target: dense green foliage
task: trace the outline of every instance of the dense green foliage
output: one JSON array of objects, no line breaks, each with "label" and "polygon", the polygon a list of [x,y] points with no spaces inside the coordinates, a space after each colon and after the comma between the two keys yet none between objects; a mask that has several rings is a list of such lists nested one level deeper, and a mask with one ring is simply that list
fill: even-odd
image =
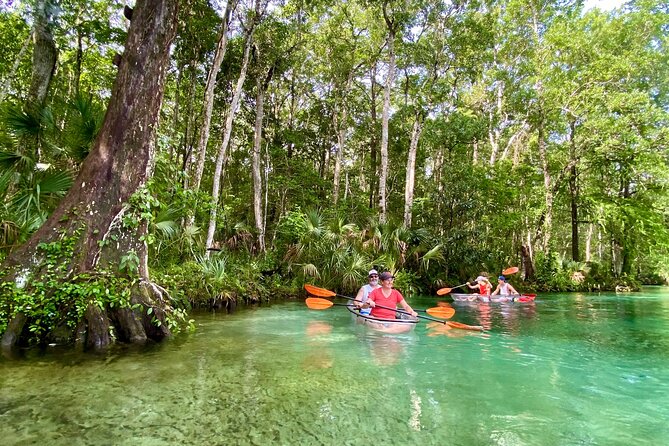
[{"label": "dense green foliage", "polygon": [[[397,287],[408,293],[431,293],[437,287],[463,282],[484,271],[494,274],[511,265],[526,266],[520,253],[525,248],[534,271],[512,279],[521,290],[595,290],[669,279],[669,210],[667,145],[669,141],[669,11],[664,1],[638,0],[610,12],[583,9],[580,1],[514,0],[461,2],[275,1],[257,21],[251,58],[222,173],[213,247],[204,245],[212,204],[214,166],[245,51],[242,21],[252,16],[252,2],[239,2],[230,27],[228,46],[217,80],[203,176],[199,190],[192,188],[205,96],[205,82],[213,60],[225,5],[203,0],[181,1],[181,16],[162,113],[154,176],[140,201],[142,220],[148,224],[151,273],[181,306],[259,301],[293,293],[305,280],[353,293],[372,266],[397,272]],[[31,27],[30,2],[16,2],[0,12],[0,82],[3,86],[0,125],[0,248],[4,256],[39,227],[69,187],[98,132],[115,73],[113,55],[121,50],[126,28],[120,2],[71,0],[59,2],[52,26],[60,57],[46,104],[37,112],[24,107],[30,81],[30,50],[20,53]],[[81,275],[42,305],[47,293],[26,296],[5,286],[0,323],[19,307],[39,321],[31,330],[76,319],[57,319],[52,306],[75,313],[88,298],[124,306],[124,284]],[[388,62],[383,4],[396,30],[394,46],[397,67],[391,91],[387,222],[380,222],[378,207],[382,102]],[[253,183],[253,149],[260,88],[265,88],[257,185]],[[415,173],[410,224],[406,224],[407,169]],[[129,253],[118,267],[132,274],[139,261]],[[262,219],[258,222],[252,205],[257,187]],[[416,146],[415,168],[407,162],[412,143]],[[258,225],[264,228],[266,251],[260,249]]]},{"label": "dense green foliage", "polygon": [[[103,308],[129,308],[140,311],[146,311],[151,314],[152,308],[144,309],[138,304],[133,304],[130,300],[130,290],[136,281],[131,275],[120,277],[111,272],[93,274],[81,273],[69,276],[67,281],[63,283],[63,277],[68,275],[68,259],[72,259],[76,237],[63,237],[60,242],[39,245],[38,249],[45,259],[45,269],[39,282],[31,283],[30,292],[24,291],[25,283],[14,284],[7,282],[2,283],[0,290],[0,332],[4,332],[9,317],[19,312],[26,316],[30,323],[27,329],[31,334],[31,341],[71,342],[70,336],[74,333],[90,303]],[[178,309],[167,318],[172,329],[178,330],[181,322],[185,317],[182,310]],[[154,323],[161,323],[154,317]]]}]

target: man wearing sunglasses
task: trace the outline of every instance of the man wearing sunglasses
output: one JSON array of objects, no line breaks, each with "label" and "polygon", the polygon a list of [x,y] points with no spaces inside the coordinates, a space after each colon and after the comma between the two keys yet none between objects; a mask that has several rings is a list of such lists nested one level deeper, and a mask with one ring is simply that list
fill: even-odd
[{"label": "man wearing sunglasses", "polygon": [[376,269],[371,269],[368,274],[368,283],[362,286],[359,290],[357,294],[354,302],[355,306],[361,310],[361,313],[369,314],[371,310],[367,305],[364,305],[366,302],[370,293],[374,290],[380,287],[379,282],[379,275]]}]

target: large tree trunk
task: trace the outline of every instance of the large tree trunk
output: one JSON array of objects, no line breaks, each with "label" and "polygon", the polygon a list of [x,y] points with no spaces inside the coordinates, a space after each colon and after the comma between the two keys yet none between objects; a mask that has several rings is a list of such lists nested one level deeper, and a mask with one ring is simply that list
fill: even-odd
[{"label": "large tree trunk", "polygon": [[334,130],[337,136],[338,149],[335,162],[333,200],[335,206],[338,202],[340,190],[341,171],[346,143],[346,135],[348,124],[348,111],[347,100],[355,72],[354,67],[348,74],[346,82],[341,92],[341,100],[338,107],[335,108],[333,115]]},{"label": "large tree trunk", "polygon": [[[66,283],[84,272],[96,277],[107,276],[127,277],[127,273],[118,271],[122,258],[130,253],[136,254],[139,279],[133,288],[129,304],[140,304],[146,311],[127,309],[115,311],[99,307],[95,301],[89,302],[82,321],[86,326],[86,344],[90,347],[106,346],[112,339],[109,335],[110,313],[116,322],[119,336],[132,341],[142,341],[148,337],[159,339],[170,334],[163,317],[170,307],[163,299],[163,290],[149,281],[146,244],[140,237],[146,234],[147,223],[139,218],[137,225],[126,225],[124,218],[135,215],[128,199],[150,178],[153,165],[156,132],[169,57],[169,47],[176,33],[177,2],[168,0],[137,0],[123,55],[104,122],[93,147],[71,189],[47,221],[28,241],[9,256],[3,265],[7,273],[3,278],[28,290],[53,269],[43,244],[72,240],[72,251],[59,261],[65,268],[62,279]],[[2,347],[10,347],[18,341],[23,330],[23,324],[11,324],[26,317],[18,313],[2,337]]]},{"label": "large tree trunk", "polygon": [[594,226],[593,224],[589,224],[585,242],[585,262],[590,262],[592,257],[591,250],[592,237],[594,232]]},{"label": "large tree trunk", "polygon": [[[489,113],[490,128],[489,133],[489,139],[491,146],[491,154],[489,163],[492,167],[497,160],[501,136],[502,132],[502,128],[506,123],[502,121],[503,111],[503,104],[504,82],[501,81],[497,81],[496,100],[496,106],[495,111],[491,110]],[[495,115],[500,118],[499,122],[495,123]],[[495,58],[497,54],[497,48],[495,48]]]},{"label": "large tree trunk", "polygon": [[228,0],[226,6],[219,38],[214,57],[207,78],[205,90],[202,122],[200,127],[197,145],[195,150],[197,158],[195,173],[192,183],[192,190],[198,191],[200,186],[201,180],[203,174],[206,156],[206,151],[209,135],[214,99],[214,90],[218,74],[227,49],[228,31],[232,12],[236,6],[236,0]]},{"label": "large tree trunk", "polygon": [[521,250],[522,264],[524,272],[524,280],[528,281],[533,279],[535,274],[534,266],[529,242],[527,245],[522,245]]},{"label": "large tree trunk", "polygon": [[[295,86],[296,80],[295,82],[296,74],[291,72],[290,77],[290,102],[289,111],[288,128],[291,134],[293,134],[295,127],[295,119],[297,108],[298,103],[296,91]],[[294,141],[290,140],[292,141],[288,144],[286,157],[289,161],[292,158],[295,145]],[[289,167],[290,170],[290,164]]]},{"label": "large tree trunk", "polygon": [[77,46],[75,59],[74,76],[73,82],[74,84],[74,91],[75,95],[79,95],[80,91],[80,85],[82,69],[83,55],[83,33],[80,27],[77,31]]},{"label": "large tree trunk", "polygon": [[442,173],[444,161],[444,150],[440,145],[437,150],[433,160],[434,181],[437,192],[435,200],[436,202],[436,217],[438,220],[439,235],[444,236],[444,216],[442,211],[443,203],[443,193],[444,189],[442,181]]},{"label": "large tree trunk", "polygon": [[183,158],[184,188],[188,187],[188,177],[187,173],[191,170],[194,144],[195,124],[194,111],[194,99],[197,80],[197,62],[194,57],[190,62],[188,66],[189,79],[187,79],[188,89],[186,93],[186,109],[184,115],[185,125],[182,148]]},{"label": "large tree trunk", "polygon": [[[622,222],[622,231],[619,242],[616,240],[620,250],[620,273],[630,275],[632,272],[632,263],[634,252],[634,246],[628,231],[625,230],[625,222]],[[625,203],[631,196],[631,185],[629,179],[623,179],[620,196]]]},{"label": "large tree trunk", "polygon": [[[178,162],[180,153],[177,147],[180,147],[180,143],[175,142],[180,140],[180,134],[179,127],[181,95],[180,94],[182,84],[183,72],[182,64],[178,63],[176,65],[176,82],[174,94],[173,115],[171,133],[171,140],[174,141],[170,146],[169,151],[169,158],[170,162],[174,161],[175,155]],[[186,185],[188,176],[184,175],[183,184]]]}]

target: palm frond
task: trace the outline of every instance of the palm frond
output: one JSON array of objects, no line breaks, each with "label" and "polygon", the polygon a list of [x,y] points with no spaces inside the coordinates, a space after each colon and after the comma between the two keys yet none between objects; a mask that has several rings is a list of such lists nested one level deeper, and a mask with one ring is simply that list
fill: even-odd
[{"label": "palm frond", "polygon": [[179,224],[173,220],[165,220],[159,221],[154,223],[153,227],[154,227],[156,232],[160,233],[162,237],[169,240],[177,236],[179,232],[180,228]]},{"label": "palm frond", "polygon": [[13,178],[14,174],[13,170],[6,170],[0,174],[0,196],[5,194],[7,191],[12,181],[12,176]]},{"label": "palm frond", "polygon": [[442,245],[438,244],[431,249],[421,257],[421,268],[425,271],[429,270],[429,265],[431,260],[443,260]]},{"label": "palm frond", "polygon": [[69,172],[65,171],[51,170],[46,171],[35,176],[36,180],[39,184],[39,188],[43,194],[51,194],[55,196],[63,196],[69,189],[73,183],[73,179]]},{"label": "palm frond", "polygon": [[200,255],[195,256],[196,262],[201,266],[203,274],[206,279],[217,280],[224,279],[228,268],[229,260],[228,255],[221,254],[211,258]]},{"label": "palm frond", "polygon": [[7,220],[0,220],[0,248],[4,248],[13,246],[19,241],[20,235],[20,229],[18,225],[13,221]]},{"label": "palm frond", "polygon": [[34,170],[36,160],[31,156],[15,152],[7,151],[0,151],[0,168],[7,169],[7,170],[12,169],[20,172],[25,171],[30,171]]},{"label": "palm frond", "polygon": [[324,226],[323,219],[320,213],[316,210],[311,210],[306,212],[304,217],[305,219],[304,221],[308,236],[312,238],[320,238],[323,234],[324,230]]},{"label": "palm frond", "polygon": [[306,277],[310,277],[317,278],[321,277],[317,267],[313,264],[309,263],[307,264],[303,264],[302,267],[302,274]]},{"label": "palm frond", "polygon": [[5,123],[8,129],[9,133],[18,138],[32,137],[35,138],[39,135],[41,128],[41,116],[38,114],[31,113],[18,106],[8,108]]},{"label": "palm frond", "polygon": [[177,236],[181,228],[179,224],[178,225],[179,212],[177,208],[167,205],[161,205],[154,218],[153,228],[156,232],[160,233],[162,237],[169,240]]},{"label": "palm frond", "polygon": [[73,118],[68,124],[65,140],[66,150],[75,160],[82,161],[87,156],[101,126],[104,115],[103,109],[94,102],[92,96],[88,95],[79,94],[71,101],[70,106],[74,111],[72,114]]},{"label": "palm frond", "polygon": [[364,255],[354,252],[346,256],[347,260],[340,272],[342,283],[342,285],[345,289],[352,290],[356,289],[365,279],[370,264],[368,259]]}]

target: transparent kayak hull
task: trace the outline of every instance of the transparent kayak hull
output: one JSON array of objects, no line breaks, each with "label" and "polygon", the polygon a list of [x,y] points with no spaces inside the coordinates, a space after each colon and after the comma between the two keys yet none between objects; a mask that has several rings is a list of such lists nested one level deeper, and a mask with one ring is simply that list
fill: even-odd
[{"label": "transparent kayak hull", "polygon": [[370,315],[362,314],[356,310],[353,306],[350,305],[346,307],[352,315],[357,324],[362,324],[371,329],[379,332],[395,334],[407,333],[413,330],[417,324],[419,320],[414,318],[400,319],[387,319],[377,318]]},{"label": "transparent kayak hull", "polygon": [[507,295],[502,295],[488,296],[477,294],[454,293],[450,294],[454,301],[467,302],[531,302],[536,298],[536,294]]}]

